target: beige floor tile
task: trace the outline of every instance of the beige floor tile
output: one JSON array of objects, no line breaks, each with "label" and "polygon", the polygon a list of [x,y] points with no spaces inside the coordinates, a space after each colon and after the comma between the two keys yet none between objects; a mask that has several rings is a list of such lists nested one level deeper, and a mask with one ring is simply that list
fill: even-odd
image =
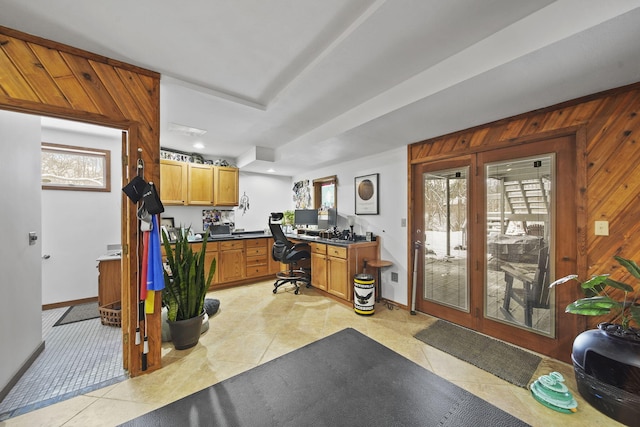
[{"label": "beige floor tile", "polygon": [[555,360],[544,358],[534,376],[544,375],[552,371],[562,372],[566,379],[566,384],[576,397],[580,408],[577,414],[560,414],[545,407],[533,399],[528,390],[514,386],[476,367],[429,346],[414,338],[414,334],[436,321],[434,317],[422,314],[412,315],[406,310],[389,310],[385,304],[376,304],[374,315],[362,316],[355,313],[350,305],[337,302],[314,289],[301,288],[301,294],[296,295],[289,289],[280,290],[276,295],[272,293],[273,281],[269,281],[211,292],[207,297],[221,300],[220,311],[210,319],[210,329],[202,335],[197,346],[191,349],[179,351],[174,349],[171,343],[164,343],[162,350],[162,369],[17,417],[4,421],[5,426],[75,426],[116,425],[245,371],[345,328],[354,328],[423,367],[473,393],[535,426],[615,426],[620,425],[588,405],[577,393],[572,366]]}]

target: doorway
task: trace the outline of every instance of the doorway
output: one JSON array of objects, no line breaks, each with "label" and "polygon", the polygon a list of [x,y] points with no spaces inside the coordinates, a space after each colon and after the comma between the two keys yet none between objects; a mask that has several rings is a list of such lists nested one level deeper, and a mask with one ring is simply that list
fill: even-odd
[{"label": "doorway", "polygon": [[570,348],[566,348],[571,331],[557,321],[563,310],[556,302],[557,295],[549,290],[548,285],[560,271],[575,271],[575,247],[576,212],[575,203],[575,136],[565,136],[443,160],[414,165],[412,170],[414,204],[412,237],[417,248],[415,309],[556,358],[560,353],[570,354]]},{"label": "doorway", "polygon": [[[125,378],[126,374],[122,361],[122,329],[103,325],[98,318],[55,326],[71,305],[89,300],[98,295],[97,258],[105,253],[109,244],[121,244],[121,204],[122,162],[122,131],[91,125],[42,117],[33,125],[38,127],[33,151],[29,161],[34,166],[29,168],[37,182],[34,189],[41,203],[37,204],[39,228],[36,250],[43,256],[36,261],[42,269],[39,297],[35,307],[54,307],[38,313],[38,318],[42,317],[41,340],[45,342],[44,350],[10,390],[0,404],[0,414],[7,412],[14,414],[44,406],[43,402],[54,403]],[[39,189],[40,153],[40,141],[76,146],[103,148],[111,151],[112,158],[110,176],[112,184],[111,192],[63,191],[45,191]],[[36,209],[36,204],[30,204],[30,209]],[[9,206],[9,214],[13,208]]]}]

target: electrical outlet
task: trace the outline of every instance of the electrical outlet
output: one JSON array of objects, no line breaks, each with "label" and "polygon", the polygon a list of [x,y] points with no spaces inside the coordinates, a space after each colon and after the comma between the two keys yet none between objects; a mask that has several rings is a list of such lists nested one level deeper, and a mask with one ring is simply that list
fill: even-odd
[{"label": "electrical outlet", "polygon": [[391,281],[394,282],[398,282],[398,273],[396,272],[391,272]]},{"label": "electrical outlet", "polygon": [[595,221],[595,235],[604,236],[608,236],[609,232],[608,221]]},{"label": "electrical outlet", "polygon": [[406,218],[401,218],[401,227],[405,227],[407,226],[407,222]]}]

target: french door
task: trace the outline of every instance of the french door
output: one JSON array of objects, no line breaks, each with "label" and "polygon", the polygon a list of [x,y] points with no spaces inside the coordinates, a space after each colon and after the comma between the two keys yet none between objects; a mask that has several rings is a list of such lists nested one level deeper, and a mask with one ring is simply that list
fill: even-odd
[{"label": "french door", "polygon": [[575,137],[567,136],[444,160],[414,165],[412,173],[414,206],[412,221],[412,233],[416,287],[415,309],[555,357],[564,352],[570,355],[571,326],[558,321],[564,310],[564,296],[549,290],[548,286],[554,277],[575,272],[576,242]]}]

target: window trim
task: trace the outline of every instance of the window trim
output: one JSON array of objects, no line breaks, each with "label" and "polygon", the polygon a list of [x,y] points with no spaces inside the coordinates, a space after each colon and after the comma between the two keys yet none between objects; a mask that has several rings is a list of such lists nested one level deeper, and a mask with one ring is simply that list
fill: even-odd
[{"label": "window trim", "polygon": [[100,187],[94,186],[77,186],[66,184],[53,185],[42,183],[41,188],[45,190],[87,191],[98,192],[111,192],[111,173],[110,150],[92,148],[68,145],[57,144],[45,142],[41,142],[41,152],[48,151],[58,151],[70,154],[85,155],[102,158],[104,161],[104,172],[103,176],[104,180],[104,186]]}]

